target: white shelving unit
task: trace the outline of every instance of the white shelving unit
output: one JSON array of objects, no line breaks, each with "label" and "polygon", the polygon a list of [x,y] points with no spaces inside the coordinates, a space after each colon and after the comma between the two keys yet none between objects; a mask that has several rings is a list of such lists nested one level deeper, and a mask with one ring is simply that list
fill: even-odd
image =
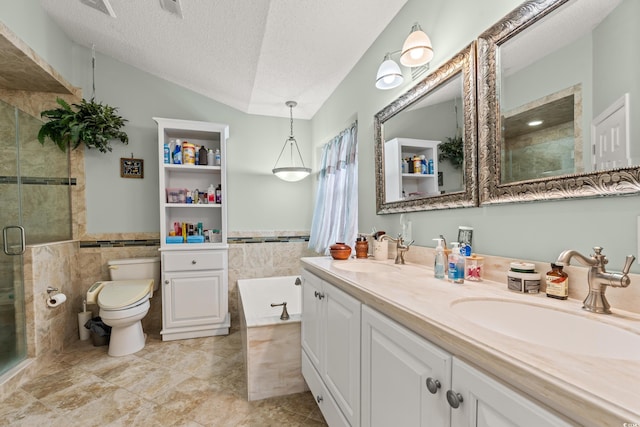
[{"label": "white shelving unit", "polygon": [[[436,195],[440,194],[438,186],[438,163],[437,148],[441,141],[435,141],[405,138],[395,138],[385,142],[384,152],[385,160],[385,188],[386,202],[400,201],[413,195],[419,196]],[[402,173],[402,159],[424,155],[427,161],[432,160],[433,164],[433,173],[429,174],[415,173]]]},{"label": "white shelving unit", "polygon": [[[160,247],[162,262],[163,340],[170,340],[229,334],[230,318],[228,311],[228,268],[227,213],[225,196],[226,186],[225,152],[229,125],[206,122],[159,118],[154,118],[158,126],[159,190],[160,207]],[[221,159],[220,165],[164,164],[164,145],[173,140],[179,140],[210,149],[220,151]],[[201,243],[169,243],[170,230],[175,230],[175,224],[192,224],[197,231],[197,223],[202,223],[203,230],[216,230],[215,238]],[[169,201],[167,189],[183,189],[185,194],[197,190],[206,193],[210,185],[222,187],[221,203],[178,203]]]}]

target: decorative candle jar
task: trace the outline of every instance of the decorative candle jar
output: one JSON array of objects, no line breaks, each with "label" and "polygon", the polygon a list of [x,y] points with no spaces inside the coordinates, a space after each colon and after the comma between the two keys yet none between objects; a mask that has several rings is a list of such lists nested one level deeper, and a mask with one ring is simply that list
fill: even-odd
[{"label": "decorative candle jar", "polygon": [[351,254],[351,247],[342,242],[338,242],[330,246],[330,253],[333,259],[340,260],[344,260],[348,259]]}]

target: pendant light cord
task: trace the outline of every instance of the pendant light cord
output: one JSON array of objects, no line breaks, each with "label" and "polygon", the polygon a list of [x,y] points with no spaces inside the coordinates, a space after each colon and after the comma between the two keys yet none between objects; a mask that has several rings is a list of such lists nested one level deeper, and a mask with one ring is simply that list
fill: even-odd
[{"label": "pendant light cord", "polygon": [[289,105],[290,109],[290,138],[293,138],[293,118],[292,113],[293,105],[291,104]]}]

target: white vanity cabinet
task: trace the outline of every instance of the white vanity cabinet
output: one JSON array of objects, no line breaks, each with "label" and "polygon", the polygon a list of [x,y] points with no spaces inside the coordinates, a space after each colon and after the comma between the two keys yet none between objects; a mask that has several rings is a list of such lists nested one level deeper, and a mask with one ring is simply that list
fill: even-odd
[{"label": "white vanity cabinet", "polygon": [[[531,399],[472,366],[370,306],[366,305],[337,287],[307,270],[302,271],[302,372],[329,426],[375,426],[498,427],[562,427],[572,425]],[[473,363],[471,353],[468,360]]]},{"label": "white vanity cabinet", "polygon": [[[162,308],[163,325],[161,333],[163,341],[228,334],[230,325],[230,317],[228,311],[228,261],[226,193],[226,143],[229,130],[227,124],[160,118],[153,118],[158,126],[159,198],[160,220],[160,244],[162,272]],[[219,153],[220,161],[205,165],[187,163],[183,157],[181,163],[165,162],[165,144],[172,152],[178,142],[200,147]],[[219,188],[221,197],[210,202],[203,197],[210,187],[214,189]],[[185,237],[176,231],[185,229]]]},{"label": "white vanity cabinet", "polygon": [[362,426],[450,426],[450,412],[444,392],[450,388],[451,366],[451,355],[430,343],[412,332],[367,306],[362,307]]},{"label": "white vanity cabinet", "polygon": [[360,426],[360,336],[361,302],[305,270],[302,273],[302,372],[328,424],[332,426]]},{"label": "white vanity cabinet", "polygon": [[567,427],[571,425],[532,401],[467,364],[454,357],[452,369],[452,383],[447,398],[453,406],[460,406],[451,409],[451,425],[458,427],[510,427],[514,426],[527,427]]},{"label": "white vanity cabinet", "polygon": [[514,426],[547,427],[570,426],[562,420],[520,394],[477,370],[394,321],[367,306],[362,307],[362,426],[382,426],[397,425],[408,426],[471,427],[501,427]]}]

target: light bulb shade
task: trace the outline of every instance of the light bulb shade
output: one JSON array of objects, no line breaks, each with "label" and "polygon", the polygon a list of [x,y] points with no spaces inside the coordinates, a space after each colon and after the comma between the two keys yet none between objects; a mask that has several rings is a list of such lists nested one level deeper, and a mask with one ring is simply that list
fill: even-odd
[{"label": "light bulb shade", "polygon": [[306,177],[310,174],[311,170],[310,168],[300,167],[282,167],[272,169],[273,174],[279,178],[285,181],[292,182],[300,181]]},{"label": "light bulb shade", "polygon": [[434,54],[430,39],[422,30],[418,24],[414,24],[412,31],[405,41],[401,52],[400,61],[402,65],[409,67],[416,67],[425,65],[433,59]]},{"label": "light bulb shade", "polygon": [[384,61],[380,66],[377,72],[376,81],[376,87],[383,90],[390,89],[397,87],[404,81],[399,65],[387,55]]},{"label": "light bulb shade", "polygon": [[[290,135],[285,142],[272,171],[275,176],[285,181],[292,182],[298,181],[303,179],[310,174],[311,170],[310,168],[305,167],[297,142],[293,135],[293,120],[292,109],[298,104],[294,101],[287,101],[286,104],[290,111]],[[285,165],[279,167],[278,165],[287,147],[289,145],[290,157],[289,163],[287,166],[284,159]],[[299,162],[302,166],[296,166],[294,154],[296,152]]]}]

